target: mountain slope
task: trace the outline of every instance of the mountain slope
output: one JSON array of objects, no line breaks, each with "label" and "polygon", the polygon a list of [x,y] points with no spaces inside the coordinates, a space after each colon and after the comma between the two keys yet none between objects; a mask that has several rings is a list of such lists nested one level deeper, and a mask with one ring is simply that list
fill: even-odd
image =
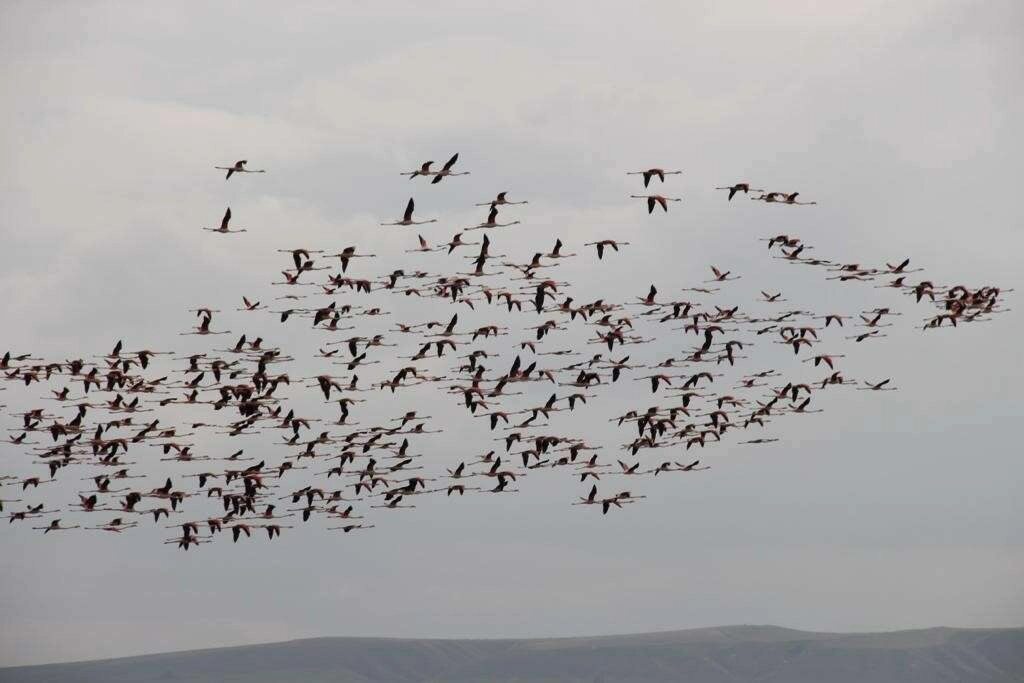
[{"label": "mountain slope", "polygon": [[774,627],[738,626],[647,634],[585,638],[510,640],[416,640],[369,638],[323,638],[250,646],[181,652],[89,662],[0,669],[0,681],[108,683],[162,681],[186,681],[190,683],[292,681],[351,683],[470,683],[613,682],[764,683],[945,683],[1004,683],[1024,680],[1024,629],[932,629],[871,634],[833,634],[804,632]]}]

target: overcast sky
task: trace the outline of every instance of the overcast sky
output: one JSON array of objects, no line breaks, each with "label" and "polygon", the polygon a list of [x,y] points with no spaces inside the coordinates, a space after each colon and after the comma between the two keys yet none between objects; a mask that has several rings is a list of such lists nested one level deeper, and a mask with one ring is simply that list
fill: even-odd
[{"label": "overcast sky", "polygon": [[[988,323],[926,333],[914,327],[922,309],[869,287],[856,290],[768,258],[758,236],[795,232],[826,258],[877,265],[909,256],[937,283],[1023,287],[1020,193],[1024,99],[1024,6],[1017,2],[701,3],[263,3],[218,4],[5,2],[0,9],[0,149],[0,348],[55,358],[96,356],[122,337],[129,348],[192,350],[190,307],[214,306],[227,329],[257,333],[301,357],[325,340],[303,327],[233,314],[243,293],[270,301],[286,259],[276,248],[357,246],[382,258],[359,264],[361,275],[377,275],[406,263],[415,233],[380,230],[414,193],[433,242],[481,219],[474,205],[504,190],[531,203],[502,213],[523,220],[515,233],[495,233],[497,250],[525,260],[560,237],[579,257],[558,271],[582,301],[642,296],[653,281],[666,294],[705,280],[712,262],[744,275],[721,301],[748,304],[761,289],[783,289],[798,307],[820,311],[896,304],[905,314],[887,339],[855,349],[843,369],[861,380],[894,377],[898,393],[843,392],[821,400],[826,412],[772,425],[781,442],[766,448],[727,446],[701,454],[713,467],[697,477],[662,477],[639,486],[650,498],[606,518],[567,504],[582,488],[565,473],[530,475],[517,495],[417,501],[418,509],[386,516],[373,531],[341,537],[308,527],[289,530],[279,542],[211,543],[187,554],[159,544],[153,533],[46,536],[16,523],[0,531],[0,665],[26,664],[327,635],[473,637],[605,634],[743,623],[845,631],[937,626],[1018,626],[1024,623],[1024,464],[1019,453],[1022,318],[1013,310]],[[424,390],[370,411],[368,423],[427,406],[446,433],[422,442],[427,458],[453,463],[484,451],[491,434]],[[622,442],[606,418],[653,401],[637,384],[572,419],[577,431],[608,445]],[[668,179],[666,192],[685,199],[651,218],[630,195],[640,184],[623,173],[654,164],[686,171]],[[776,207],[725,198],[711,188],[738,181],[801,192],[815,207]],[[469,175],[430,189],[397,173],[457,151]],[[450,306],[381,298],[388,309],[418,320],[450,315]],[[249,233],[231,241],[198,230],[217,223],[227,204]],[[599,265],[582,243],[611,236],[632,245]],[[241,158],[269,173],[224,181],[211,167]],[[1,445],[6,473],[39,472],[19,448]],[[24,410],[9,385],[0,402]]]}]

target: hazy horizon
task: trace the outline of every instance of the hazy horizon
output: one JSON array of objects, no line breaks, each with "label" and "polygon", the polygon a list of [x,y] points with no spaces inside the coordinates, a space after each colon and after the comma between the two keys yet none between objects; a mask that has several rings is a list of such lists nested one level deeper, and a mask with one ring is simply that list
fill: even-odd
[{"label": "hazy horizon", "polygon": [[1024,629],[935,629],[877,634],[832,634],[797,631],[768,626],[735,626],[684,631],[591,638],[514,640],[413,640],[358,638],[319,638],[235,648],[220,648],[102,661],[1,669],[0,676],[33,683],[48,683],[72,679],[86,683],[134,683],[172,679],[208,683],[238,680],[261,681],[291,680],[425,683],[429,681],[562,681],[574,683],[606,679],[654,682],[719,683],[772,680],[806,683],[820,680],[823,671],[836,683],[903,683],[907,681],[957,680],[966,683],[1009,683],[1020,680]]},{"label": "hazy horizon", "polygon": [[794,628],[777,624],[721,624],[699,627],[615,633],[550,634],[546,635],[506,637],[498,636],[448,636],[438,637],[426,635],[393,636],[372,634],[339,636],[330,634],[264,641],[250,641],[172,650],[159,650],[122,654],[111,657],[90,657],[72,660],[63,660],[33,664],[1,664],[0,668],[54,664],[74,664],[166,654],[177,654],[242,647],[283,644],[314,640],[441,641],[533,641],[582,640],[605,638],[628,638],[640,636],[654,636],[690,632],[717,631],[723,629],[773,629],[817,635],[854,636],[902,634],[940,630],[967,631],[1018,630],[1024,629],[1024,625],[988,627],[984,626],[964,627],[945,625],[907,629],[876,630],[822,631]]}]

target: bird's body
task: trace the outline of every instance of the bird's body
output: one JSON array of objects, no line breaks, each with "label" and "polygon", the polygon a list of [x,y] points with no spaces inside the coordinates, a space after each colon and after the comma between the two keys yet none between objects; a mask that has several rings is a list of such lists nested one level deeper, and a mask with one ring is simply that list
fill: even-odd
[{"label": "bird's body", "polygon": [[752,191],[755,192],[764,192],[764,190],[754,189],[750,188],[749,183],[741,182],[742,183],[737,183],[731,186],[719,187],[714,188],[717,190],[728,190],[728,201],[731,201],[737,192],[742,192],[746,194]]},{"label": "bird's body", "polygon": [[683,200],[680,198],[673,198],[660,195],[629,195],[633,198],[640,198],[646,200],[649,215],[653,212],[656,206],[660,206],[664,212],[668,212],[668,201],[678,202]]},{"label": "bird's body", "polygon": [[232,218],[232,213],[230,207],[228,207],[222,219],[220,226],[217,228],[203,228],[204,230],[217,233],[224,234],[242,233],[248,231],[244,228],[238,229],[230,229],[229,225]]},{"label": "bird's body", "polygon": [[237,173],[265,173],[264,169],[251,170],[246,168],[247,160],[240,160],[235,162],[235,164],[231,166],[215,166],[216,169],[221,170],[226,170],[225,181],[233,175]]},{"label": "bird's body", "polygon": [[413,219],[413,213],[415,206],[414,198],[410,198],[406,206],[402,219],[396,222],[390,223],[381,223],[381,225],[388,226],[404,226],[417,225],[436,222],[437,219],[430,219],[422,221],[417,221]]},{"label": "bird's body", "polygon": [[661,168],[651,168],[641,171],[627,172],[627,175],[642,175],[643,179],[643,184],[646,189],[649,185],[651,179],[657,177],[663,184],[665,181],[665,175],[673,175],[682,174],[682,171],[678,170],[672,171],[667,171]]}]

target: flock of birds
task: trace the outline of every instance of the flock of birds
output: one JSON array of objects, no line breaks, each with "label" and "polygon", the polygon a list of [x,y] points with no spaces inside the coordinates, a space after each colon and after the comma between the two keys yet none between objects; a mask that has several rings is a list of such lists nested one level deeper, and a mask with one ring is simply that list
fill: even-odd
[{"label": "flock of birds", "polygon": [[[558,470],[580,490],[571,505],[590,506],[606,514],[647,497],[634,491],[648,477],[687,475],[709,469],[703,450],[729,440],[751,445],[778,442],[768,428],[774,421],[821,411],[813,403],[819,393],[850,385],[864,391],[893,391],[890,378],[855,379],[844,375],[839,347],[876,342],[901,314],[893,307],[847,312],[790,310],[782,293],[763,289],[757,301],[771,312],[755,315],[735,304],[708,301],[741,276],[712,265],[707,280],[667,298],[653,285],[625,301],[583,300],[551,271],[564,259],[579,258],[558,239],[520,262],[492,251],[490,231],[520,223],[499,220],[499,212],[520,204],[501,191],[487,206],[487,218],[438,244],[419,235],[407,254],[440,252],[452,265],[445,274],[409,268],[363,275],[376,257],[351,245],[336,253],[310,248],[285,248],[287,265],[273,284],[288,291],[273,308],[255,297],[242,296],[239,312],[328,333],[314,358],[325,370],[308,378],[288,375],[289,353],[254,335],[218,329],[215,307],[197,307],[191,335],[210,339],[204,351],[177,356],[170,350],[130,349],[118,340],[104,356],[47,360],[15,350],[2,354],[3,389],[35,390],[27,409],[14,411],[7,441],[25,452],[36,471],[30,476],[0,475],[0,506],[10,523],[28,524],[45,534],[74,530],[122,533],[146,527],[182,550],[229,535],[235,542],[259,532],[271,539],[297,524],[311,522],[346,533],[370,528],[390,511],[413,508],[419,496],[514,495],[537,470]],[[872,267],[811,256],[812,246],[791,234],[764,237],[768,255],[786,263],[817,268],[825,278],[847,283],[871,283],[928,309],[920,324],[925,330],[982,322],[1006,310],[999,287],[942,286],[915,275],[909,259]],[[419,449],[426,437],[444,430],[423,405],[391,407],[414,386],[431,387],[432,404],[449,400],[486,425],[491,438],[477,449],[464,441],[462,462],[440,463]],[[618,396],[623,382],[644,382],[657,404],[631,408],[609,417],[622,435],[618,444],[591,443],[572,431],[572,417],[602,395]],[[379,303],[381,296],[428,299],[451,307],[451,317],[397,322]],[[771,369],[741,369],[751,346],[772,344],[808,369],[798,376]],[[796,193],[758,190],[743,182],[716,189],[767,203],[806,205]],[[404,175],[436,185],[459,175],[457,153],[436,171],[431,160]],[[58,478],[76,481],[77,500],[44,501],[45,492]],[[360,423],[362,404],[381,397],[392,414],[389,420]],[[683,348],[673,357],[643,357],[645,344],[670,337]],[[329,416],[299,414],[290,400],[315,394]],[[587,243],[601,260],[627,246],[628,242],[602,239]],[[436,218],[416,220],[411,197],[400,219],[380,225],[405,227],[436,223]],[[682,171],[653,168],[629,173],[642,176],[644,189]],[[681,198],[642,193],[649,214]],[[227,179],[256,172],[243,160],[224,167]],[[205,445],[216,433],[239,445],[219,453]],[[214,234],[237,234],[229,207]],[[466,325],[459,315],[467,311],[490,317],[485,325]],[[585,335],[586,345],[564,343],[571,328]],[[463,233],[482,231],[479,241],[465,241]],[[230,334],[233,345],[213,341]]]}]

